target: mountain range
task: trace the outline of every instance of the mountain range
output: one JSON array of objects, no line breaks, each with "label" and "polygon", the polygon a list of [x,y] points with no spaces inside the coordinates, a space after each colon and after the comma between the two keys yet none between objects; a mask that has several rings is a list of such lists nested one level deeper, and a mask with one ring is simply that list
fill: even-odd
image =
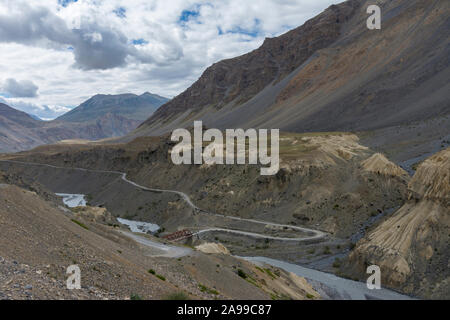
[{"label": "mountain range", "polygon": [[135,129],[159,107],[169,100],[160,96],[147,93],[139,96],[133,94],[111,95],[96,95],[71,111],[53,121],[40,121],[27,114],[0,103],[0,152],[15,152],[30,149],[40,145],[71,139],[96,140],[123,136]]},{"label": "mountain range", "polygon": [[[332,6],[303,25],[278,37],[266,39],[260,48],[242,56],[215,63],[188,89],[170,101],[147,93],[143,95],[94,96],[74,110],[51,122],[38,121],[25,114],[0,103],[0,150],[18,151],[67,139],[110,139],[88,144],[73,140],[14,154],[0,154],[0,218],[10,223],[0,225],[0,251],[8,267],[18,260],[30,266],[30,274],[37,278],[34,268],[46,267],[43,277],[66,271],[60,268],[76,260],[87,273],[83,276],[101,296],[111,293],[120,298],[131,298],[135,293],[149,299],[162,298],[174,290],[193,298],[352,299],[364,299],[393,298],[383,290],[392,289],[403,294],[403,298],[448,299],[450,295],[449,251],[450,209],[450,0],[376,0],[382,11],[381,30],[369,30],[366,25],[368,0],[349,0]],[[280,128],[280,171],[274,176],[260,176],[261,165],[175,165],[169,158],[175,144],[170,138],[170,131],[183,127],[190,128],[195,120],[202,120],[205,128]],[[115,218],[156,224],[161,228],[159,233],[141,238],[133,234]],[[55,194],[86,195],[87,208],[66,208]],[[382,290],[367,290],[368,267],[376,265],[381,269]],[[266,263],[255,266],[238,257],[259,257]],[[161,248],[186,252],[161,259]],[[204,256],[202,248],[215,248]],[[170,239],[179,241],[166,247]]]}]

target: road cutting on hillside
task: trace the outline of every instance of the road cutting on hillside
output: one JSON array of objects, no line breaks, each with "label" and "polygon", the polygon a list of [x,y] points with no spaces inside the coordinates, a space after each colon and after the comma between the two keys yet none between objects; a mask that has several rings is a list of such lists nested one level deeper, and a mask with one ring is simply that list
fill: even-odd
[{"label": "road cutting on hillside", "polygon": [[0,162],[34,166],[40,166],[58,169],[77,170],[87,172],[111,174],[116,174],[120,176],[123,181],[141,190],[150,192],[163,193],[170,193],[175,194],[182,198],[193,210],[210,215],[227,219],[264,225],[279,228],[287,228],[309,234],[308,236],[296,237],[291,238],[270,236],[262,234],[237,230],[221,228],[209,228],[193,233],[193,236],[198,236],[205,233],[214,232],[223,232],[232,233],[243,236],[246,236],[258,239],[267,239],[276,241],[293,242],[302,242],[317,241],[327,237],[327,233],[317,230],[290,225],[284,225],[271,222],[222,215],[204,210],[196,206],[187,194],[180,191],[149,188],[138,184],[128,179],[126,173],[117,171],[101,170],[87,169],[83,168],[65,167],[56,166],[47,164],[17,161],[13,160],[0,160]]}]

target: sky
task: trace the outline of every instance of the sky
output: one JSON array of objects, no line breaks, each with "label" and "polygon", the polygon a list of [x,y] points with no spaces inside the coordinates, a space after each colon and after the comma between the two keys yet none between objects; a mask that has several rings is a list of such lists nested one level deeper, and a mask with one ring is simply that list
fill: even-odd
[{"label": "sky", "polygon": [[0,0],[0,101],[46,120],[53,119],[75,107],[95,94],[145,93],[150,92],[171,98],[182,92],[198,79],[206,68],[217,61],[238,56],[258,48],[266,37],[277,36],[302,24],[339,0],[131,0]]}]

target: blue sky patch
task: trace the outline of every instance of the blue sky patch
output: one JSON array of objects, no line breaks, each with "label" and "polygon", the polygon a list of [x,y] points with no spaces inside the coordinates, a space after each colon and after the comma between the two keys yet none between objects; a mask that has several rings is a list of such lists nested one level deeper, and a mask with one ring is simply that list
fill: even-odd
[{"label": "blue sky patch", "polygon": [[199,15],[200,14],[199,11],[191,10],[184,10],[181,15],[179,19],[180,22],[188,22],[189,20],[193,20],[197,18]]},{"label": "blue sky patch", "polygon": [[254,26],[250,29],[246,29],[238,26],[233,28],[229,30],[224,31],[221,27],[217,27],[219,36],[220,35],[229,34],[240,34],[248,36],[254,38],[260,35],[260,26],[261,22],[259,19],[255,19],[254,22]]},{"label": "blue sky patch", "polygon": [[78,2],[78,0],[58,0],[58,4],[64,7],[66,7],[71,3]]},{"label": "blue sky patch", "polygon": [[135,45],[144,45],[149,43],[149,42],[141,38],[140,39],[136,39],[132,40],[132,44]]},{"label": "blue sky patch", "polygon": [[183,10],[179,18],[178,22],[182,25],[183,25],[190,21],[196,20],[200,15],[200,9],[201,5],[197,4],[198,5],[195,5],[190,9]]},{"label": "blue sky patch", "polygon": [[120,7],[112,11],[116,14],[117,17],[124,19],[122,18],[126,18],[126,9],[124,7]]}]

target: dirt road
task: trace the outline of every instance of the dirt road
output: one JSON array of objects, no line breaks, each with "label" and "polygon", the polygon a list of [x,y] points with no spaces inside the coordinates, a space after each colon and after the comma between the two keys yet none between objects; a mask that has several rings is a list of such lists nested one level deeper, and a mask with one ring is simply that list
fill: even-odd
[{"label": "dirt road", "polygon": [[218,232],[216,231],[233,233],[250,237],[267,239],[279,241],[302,242],[314,240],[319,240],[324,238],[328,235],[324,232],[307,228],[290,225],[283,225],[271,222],[255,220],[253,219],[245,219],[237,217],[227,216],[209,212],[201,209],[194,204],[188,195],[182,192],[174,190],[169,190],[149,188],[138,184],[128,179],[126,173],[117,171],[99,170],[95,170],[82,168],[62,167],[45,164],[8,160],[0,160],[0,162],[8,163],[12,163],[31,166],[40,166],[58,169],[63,169],[78,170],[88,172],[114,174],[119,175],[123,181],[137,188],[145,191],[161,193],[171,193],[179,196],[193,209],[203,213],[233,220],[254,223],[279,228],[287,228],[305,233],[311,234],[311,236],[303,236],[295,238],[291,238],[268,236],[263,234],[227,229],[212,228],[203,230],[196,233],[197,235],[209,232]]}]

